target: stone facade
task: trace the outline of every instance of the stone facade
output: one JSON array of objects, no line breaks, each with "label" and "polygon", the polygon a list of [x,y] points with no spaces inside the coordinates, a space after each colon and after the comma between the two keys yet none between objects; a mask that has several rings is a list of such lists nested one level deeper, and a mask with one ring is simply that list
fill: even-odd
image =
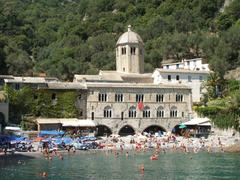
[{"label": "stone facade", "polygon": [[[97,87],[97,83],[94,86],[88,87],[89,91],[87,98],[87,118],[91,119],[96,121],[98,125],[103,125],[109,127],[112,131],[112,133],[118,134],[121,128],[125,126],[130,126],[134,129],[135,133],[142,133],[147,127],[155,125],[161,127],[165,131],[171,131],[173,127],[182,122],[187,121],[191,112],[191,105],[188,103],[191,102],[191,90],[187,88],[186,89],[168,88],[156,88],[158,87],[151,88],[143,85],[142,88],[135,88],[133,84],[132,87]],[[143,106],[149,108],[150,113],[150,117],[143,117],[144,107],[142,111],[138,107],[138,103],[136,100],[136,95],[143,94]],[[110,106],[111,113],[111,117],[104,117],[104,109]],[[136,117],[129,117],[129,111],[133,106],[136,110]],[[106,102],[99,101],[99,94],[107,94]],[[115,95],[117,94],[122,94],[123,96],[122,102],[116,102]],[[176,117],[170,117],[170,112],[172,108],[176,108],[177,113]],[[157,102],[156,95],[163,95],[163,102]],[[162,117],[157,117],[157,111],[159,111],[159,106],[164,113]],[[176,103],[176,95],[183,95],[182,101]]]}]

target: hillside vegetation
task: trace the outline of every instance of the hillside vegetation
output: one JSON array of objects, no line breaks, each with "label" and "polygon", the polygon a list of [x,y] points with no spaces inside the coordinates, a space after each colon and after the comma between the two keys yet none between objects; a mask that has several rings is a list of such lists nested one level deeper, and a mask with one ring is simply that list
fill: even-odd
[{"label": "hillside vegetation", "polygon": [[65,80],[71,80],[74,74],[96,74],[99,69],[115,69],[115,44],[118,38],[127,28],[128,23],[133,26],[133,30],[140,34],[145,43],[145,71],[150,72],[155,68],[160,66],[163,59],[173,59],[176,61],[186,58],[203,57],[222,78],[226,71],[237,67],[240,63],[240,0],[235,0],[221,13],[220,9],[224,6],[224,0],[105,0],[14,0],[8,1],[4,0],[0,0],[0,74],[27,75],[43,72],[50,76],[55,76]]}]

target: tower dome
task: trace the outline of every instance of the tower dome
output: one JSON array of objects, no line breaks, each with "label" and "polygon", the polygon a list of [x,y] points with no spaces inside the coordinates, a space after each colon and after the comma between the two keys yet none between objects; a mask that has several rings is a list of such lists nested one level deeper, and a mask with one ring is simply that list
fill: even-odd
[{"label": "tower dome", "polygon": [[131,25],[128,26],[128,31],[122,34],[118,40],[116,44],[116,46],[123,44],[133,43],[142,44],[142,45],[144,44],[142,38],[136,33],[131,30]]},{"label": "tower dome", "polygon": [[144,73],[144,45],[143,41],[139,35],[131,30],[131,26],[129,24],[128,29],[128,31],[122,34],[118,40],[116,44],[116,69],[118,72],[127,73]]}]

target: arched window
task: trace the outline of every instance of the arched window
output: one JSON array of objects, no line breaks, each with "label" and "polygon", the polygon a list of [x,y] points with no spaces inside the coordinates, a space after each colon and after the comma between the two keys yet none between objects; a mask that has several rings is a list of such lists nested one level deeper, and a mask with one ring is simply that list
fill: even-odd
[{"label": "arched window", "polygon": [[173,106],[172,108],[171,106],[170,113],[170,117],[177,117],[178,115],[177,111],[177,107]]},{"label": "arched window", "polygon": [[108,106],[104,108],[104,117],[109,118],[113,117],[112,116],[112,108],[109,106]]},{"label": "arched window", "polygon": [[129,108],[129,118],[136,118],[136,108],[133,106]]},{"label": "arched window", "polygon": [[136,53],[136,48],[135,47],[131,47],[131,55],[135,55]]},{"label": "arched window", "polygon": [[150,117],[150,108],[147,106],[145,106],[143,110],[143,117],[147,118]]},{"label": "arched window", "polygon": [[157,110],[157,117],[164,117],[164,108],[161,106],[159,106]]},{"label": "arched window", "polygon": [[122,55],[125,55],[126,53],[126,47],[122,47],[121,51],[122,49]]}]

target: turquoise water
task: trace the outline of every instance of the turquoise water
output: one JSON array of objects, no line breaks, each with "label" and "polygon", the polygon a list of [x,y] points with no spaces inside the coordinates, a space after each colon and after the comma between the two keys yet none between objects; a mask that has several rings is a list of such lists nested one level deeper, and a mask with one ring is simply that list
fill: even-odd
[{"label": "turquoise water", "polygon": [[[81,152],[76,154],[64,154],[64,160],[60,160],[55,157],[52,161],[46,160],[40,156],[34,158],[30,158],[22,156],[17,156],[13,158],[3,158],[0,156],[0,180],[11,179],[27,180],[34,179],[92,179],[90,180],[113,179],[130,180],[148,179],[152,180],[157,179],[185,179],[189,180],[200,179],[240,179],[240,155],[238,154],[217,153],[213,154],[203,153],[194,154],[172,153],[160,154],[158,161],[151,161],[149,158],[152,152],[134,154],[134,152],[130,152],[128,158],[126,158],[125,153],[121,154],[116,158],[112,153],[107,156],[104,152],[91,153],[93,152]],[[142,162],[145,167],[144,175],[139,172],[139,166]],[[49,174],[47,178],[40,177],[38,173],[45,171]],[[21,160],[21,164],[17,164],[19,160]]]}]

